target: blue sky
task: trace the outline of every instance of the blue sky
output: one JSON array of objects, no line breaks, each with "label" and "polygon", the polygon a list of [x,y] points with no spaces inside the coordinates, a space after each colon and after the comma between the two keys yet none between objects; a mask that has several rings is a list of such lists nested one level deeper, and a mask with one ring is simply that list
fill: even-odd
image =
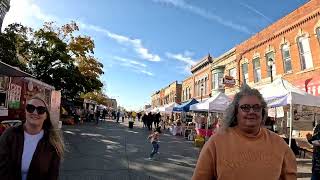
[{"label": "blue sky", "polygon": [[11,8],[4,21],[4,26],[10,23],[17,22],[36,28],[42,25],[44,21],[55,21],[59,24],[67,23],[74,19],[80,26],[81,33],[92,36],[95,42],[95,55],[104,65],[104,74],[101,78],[105,85],[104,89],[109,97],[117,98],[120,105],[130,109],[139,109],[145,104],[150,103],[152,93],[166,86],[176,80],[180,82],[191,75],[189,67],[198,61],[209,53],[214,57],[217,57],[305,3],[307,0],[211,0],[89,0],[11,0]]}]

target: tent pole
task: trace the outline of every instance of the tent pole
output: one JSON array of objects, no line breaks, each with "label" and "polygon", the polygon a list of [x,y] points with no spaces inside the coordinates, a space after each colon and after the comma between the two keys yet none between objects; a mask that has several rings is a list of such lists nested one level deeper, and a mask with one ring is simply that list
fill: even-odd
[{"label": "tent pole", "polygon": [[208,110],[208,114],[206,126],[206,136],[205,138],[207,141],[208,137],[208,130],[209,116],[209,108]]},{"label": "tent pole", "polygon": [[291,102],[290,107],[290,119],[289,124],[290,122],[289,127],[290,125],[289,134],[289,147],[291,147],[292,133],[292,127],[293,113],[293,106]]}]

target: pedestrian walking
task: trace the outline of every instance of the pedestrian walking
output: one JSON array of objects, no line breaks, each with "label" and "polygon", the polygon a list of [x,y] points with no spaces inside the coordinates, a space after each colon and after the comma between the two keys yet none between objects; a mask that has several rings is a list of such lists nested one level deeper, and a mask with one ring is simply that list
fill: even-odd
[{"label": "pedestrian walking", "polygon": [[160,133],[156,130],[154,130],[154,132],[148,136],[148,138],[150,141],[152,145],[152,151],[149,157],[150,161],[154,156],[155,154],[159,153],[159,143]]},{"label": "pedestrian walking", "polygon": [[149,112],[147,116],[147,120],[146,118],[147,122],[148,130],[151,131],[152,130],[153,116],[151,112]]},{"label": "pedestrian walking", "polygon": [[124,121],[125,115],[124,111],[121,111],[120,114],[122,120],[122,124]]},{"label": "pedestrian walking", "polygon": [[41,96],[33,96],[26,104],[25,114],[26,119],[22,125],[12,127],[6,130],[0,137],[0,179],[3,180],[41,180],[39,179],[57,180],[59,175],[60,160],[62,159],[64,152],[64,146],[60,132],[60,130],[56,129],[50,119],[50,115],[47,104]]},{"label": "pedestrian walking", "polygon": [[315,126],[313,135],[309,134],[306,136],[309,143],[313,145],[313,150],[312,167],[312,175],[311,180],[319,180],[320,178],[320,124],[319,124]]},{"label": "pedestrian walking", "polygon": [[143,127],[146,128],[147,126],[147,117],[148,119],[147,114],[146,112],[142,117]]},{"label": "pedestrian walking", "polygon": [[136,119],[137,114],[134,110],[132,113],[132,121],[135,121]]},{"label": "pedestrian walking", "polygon": [[142,114],[140,113],[142,112],[138,112],[137,114],[138,122],[140,122]]},{"label": "pedestrian walking", "polygon": [[264,121],[267,115],[266,103],[259,91],[255,89],[251,89],[248,85],[243,85],[238,93],[236,93],[232,102],[229,106],[226,113],[226,117],[217,133],[207,141],[201,151],[192,179],[195,180],[209,180],[213,179],[218,180],[277,180],[281,179],[292,180],[297,180],[297,167],[295,155],[285,141],[275,133],[270,131],[263,127]]},{"label": "pedestrian walking", "polygon": [[116,116],[116,122],[119,123],[120,115],[120,110],[118,110]]},{"label": "pedestrian walking", "polygon": [[100,111],[97,107],[95,115],[96,124],[100,123],[99,122],[100,115]]}]

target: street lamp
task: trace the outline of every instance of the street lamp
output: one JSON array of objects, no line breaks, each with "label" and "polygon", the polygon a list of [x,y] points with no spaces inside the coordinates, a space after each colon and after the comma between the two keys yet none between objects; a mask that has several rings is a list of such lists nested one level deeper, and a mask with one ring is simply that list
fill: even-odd
[{"label": "street lamp", "polygon": [[273,81],[273,75],[272,71],[274,62],[275,61],[271,58],[268,59],[268,65],[270,70],[271,80],[271,84]]},{"label": "street lamp", "polygon": [[201,89],[200,87],[201,91],[201,101],[202,103],[203,90],[203,84],[201,84]]}]

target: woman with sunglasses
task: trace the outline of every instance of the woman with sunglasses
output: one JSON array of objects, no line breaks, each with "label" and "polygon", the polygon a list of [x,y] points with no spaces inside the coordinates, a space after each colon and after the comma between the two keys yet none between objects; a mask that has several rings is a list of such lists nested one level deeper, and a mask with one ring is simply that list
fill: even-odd
[{"label": "woman with sunglasses", "polygon": [[267,115],[266,108],[267,105],[259,91],[255,89],[251,89],[248,85],[244,85],[238,93],[234,97],[233,101],[229,106],[226,113],[226,118],[222,121],[222,125],[216,134],[209,139],[204,146],[200,154],[193,176],[193,180],[255,180],[297,180],[296,176],[297,168],[295,156],[284,140],[276,134],[263,127],[264,121]]},{"label": "woman with sunglasses", "polygon": [[60,161],[62,159],[64,151],[64,146],[61,135],[58,129],[55,129],[50,119],[48,108],[43,98],[39,96],[34,96],[27,102],[25,111],[26,115],[26,120],[22,125],[10,128],[4,132],[4,133],[0,138],[0,179],[3,180],[44,180],[58,180]]}]

